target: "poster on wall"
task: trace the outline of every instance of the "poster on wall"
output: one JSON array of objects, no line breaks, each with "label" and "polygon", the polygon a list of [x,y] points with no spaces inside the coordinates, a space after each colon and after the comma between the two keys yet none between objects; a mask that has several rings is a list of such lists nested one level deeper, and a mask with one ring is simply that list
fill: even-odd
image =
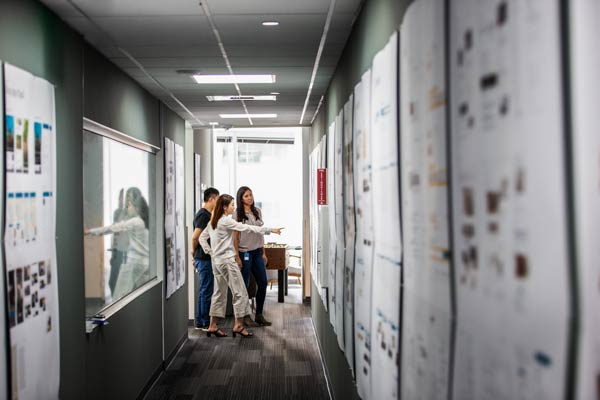
[{"label": "poster on wall", "polygon": [[165,136],[165,249],[166,271],[166,298],[168,298],[185,283],[185,253],[184,210],[184,154],[183,147]]},{"label": "poster on wall", "polygon": [[[6,346],[0,346],[0,397],[4,397],[8,398],[8,359],[8,355],[6,351]],[[5,279],[6,273],[4,267],[4,251],[3,246],[0,246],[0,264],[1,268],[0,279],[0,310],[6,310],[6,294],[4,290],[5,286]],[[0,343],[6,343],[6,334],[7,330],[5,318],[0,318]],[[0,60],[0,93],[4,93],[4,75],[2,62]],[[4,133],[4,122],[5,118],[3,114],[0,119],[0,132]],[[4,210],[5,201],[3,196],[0,196],[0,209]],[[4,110],[4,94],[0,98],[0,110]],[[0,165],[4,165],[4,152],[0,151]],[[0,174],[0,187],[4,187],[4,174]]]},{"label": "poster on wall", "polygon": [[447,399],[449,388],[448,382],[451,344],[451,285],[449,240],[446,106],[444,12],[444,3],[436,0],[417,0],[410,5],[405,14],[400,31],[400,90],[402,213],[402,231],[404,243],[411,244],[404,247],[403,262],[402,358],[401,365],[402,377],[401,398],[416,399]]},{"label": "poster on wall", "polygon": [[560,1],[505,1],[498,3],[480,2],[473,0],[454,0],[450,9],[450,45],[449,49],[451,96],[452,199],[457,325],[454,364],[453,397],[459,399],[479,399],[487,397],[553,399],[564,398],[567,364],[569,293],[569,269],[565,195],[565,172],[561,66]]},{"label": "poster on wall", "polygon": [[340,111],[335,120],[335,138],[334,175],[335,181],[334,183],[335,191],[331,201],[335,203],[335,228],[336,234],[335,255],[335,302],[336,306],[335,317],[335,330],[337,333],[337,339],[338,345],[343,352],[344,348],[344,266],[345,239],[344,234],[345,230],[344,225],[343,174],[344,170],[343,165],[343,110]]},{"label": "poster on wall", "polygon": [[56,130],[54,87],[48,82],[12,65],[4,64],[5,124],[5,137],[6,209],[4,247],[9,333],[10,359],[13,399],[58,399],[60,371],[59,329],[56,242],[56,208],[54,199],[56,191]]},{"label": "poster on wall", "polygon": [[[328,288],[329,284],[330,247],[329,245],[330,237],[329,226],[330,222],[329,211],[329,205],[318,205],[318,245],[317,249],[318,253],[318,261],[320,272],[320,277],[321,287],[320,296],[325,310],[329,310]],[[317,169],[327,169],[327,137],[325,134],[322,138],[318,147],[317,160]],[[327,197],[329,198],[329,193]]]},{"label": "poster on wall", "polygon": [[395,32],[385,47],[375,55],[372,66],[371,87],[371,131],[376,134],[371,135],[372,178],[372,195],[374,238],[372,307],[371,331],[372,335],[372,362],[373,376],[377,377],[378,384],[371,387],[372,399],[398,399],[399,350],[400,340],[399,334],[401,270],[401,245],[400,204],[397,101],[398,75],[398,36]]},{"label": "poster on wall", "polygon": [[194,213],[198,212],[201,208],[203,203],[201,181],[201,155],[194,153],[194,177],[195,199],[195,208]]},{"label": "poster on wall", "polygon": [[373,256],[373,238],[371,162],[370,98],[371,92],[371,71],[369,70],[363,74],[360,82],[354,88],[353,136],[354,203],[356,227],[354,281],[354,322],[355,372],[358,394],[363,400],[371,399],[371,350],[372,346],[371,333],[371,303]]},{"label": "poster on wall", "polygon": [[336,310],[337,312],[336,303],[336,253],[337,243],[335,209],[336,204],[335,179],[335,137],[336,121],[333,121],[329,127],[327,135],[327,171],[328,219],[328,244],[329,242],[328,257],[329,274],[328,283],[328,297],[330,322],[337,335]]},{"label": "poster on wall", "polygon": [[344,157],[343,161],[344,195],[344,241],[345,241],[343,294],[344,302],[344,348],[346,359],[354,375],[354,271],[355,221],[353,171],[353,98],[352,94],[344,106],[343,113],[344,117],[343,122],[343,127]]},{"label": "poster on wall", "polygon": [[578,272],[580,296],[580,338],[578,352],[578,373],[576,398],[580,400],[600,398],[600,316],[598,312],[600,305],[600,263],[600,247],[596,242],[600,234],[600,137],[597,132],[597,128],[600,124],[600,116],[597,107],[600,102],[600,94],[597,89],[600,85],[598,73],[600,69],[600,42],[597,37],[600,33],[597,21],[600,14],[600,3],[592,0],[570,2],[572,83],[573,137],[574,161],[576,225]]}]

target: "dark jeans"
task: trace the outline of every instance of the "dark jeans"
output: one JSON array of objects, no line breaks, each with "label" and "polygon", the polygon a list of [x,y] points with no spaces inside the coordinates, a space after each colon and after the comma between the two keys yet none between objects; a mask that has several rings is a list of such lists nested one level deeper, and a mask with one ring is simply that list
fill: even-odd
[{"label": "dark jeans", "polygon": [[194,259],[194,264],[200,279],[200,286],[198,294],[198,300],[195,319],[195,324],[202,326],[208,326],[210,322],[210,318],[209,314],[214,285],[214,276],[213,274],[211,260],[204,260]]},{"label": "dark jeans", "polygon": [[248,288],[250,281],[250,272],[254,276],[257,284],[256,303],[256,314],[258,315],[262,314],[266,295],[267,281],[266,268],[262,257],[264,249],[260,248],[255,250],[247,252],[240,252],[239,255],[242,261],[242,274],[246,287]]},{"label": "dark jeans", "polygon": [[111,255],[110,261],[111,269],[110,268],[109,286],[111,291],[111,295],[114,293],[121,266],[126,260],[126,256],[127,252],[116,250],[112,250]]}]

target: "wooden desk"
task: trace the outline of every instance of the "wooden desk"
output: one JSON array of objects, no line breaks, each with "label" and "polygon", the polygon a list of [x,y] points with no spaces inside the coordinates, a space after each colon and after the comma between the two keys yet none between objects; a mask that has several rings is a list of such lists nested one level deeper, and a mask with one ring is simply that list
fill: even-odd
[{"label": "wooden desk", "polygon": [[271,247],[272,245],[266,244],[264,248],[268,261],[266,268],[269,269],[278,271],[278,303],[284,303],[284,295],[287,295],[287,275],[288,255],[286,249],[287,245],[275,245],[276,247]]}]

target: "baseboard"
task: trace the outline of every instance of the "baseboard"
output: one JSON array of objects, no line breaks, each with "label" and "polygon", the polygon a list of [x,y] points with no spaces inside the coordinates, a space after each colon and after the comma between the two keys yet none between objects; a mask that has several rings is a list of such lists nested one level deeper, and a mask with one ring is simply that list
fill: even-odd
[{"label": "baseboard", "polygon": [[324,359],[324,355],[319,336],[317,333],[316,328],[314,324],[313,316],[311,314],[311,322],[315,336],[316,341],[319,349],[319,354],[324,373],[330,400],[334,400],[333,391],[331,384],[329,372],[326,364]]},{"label": "baseboard", "polygon": [[141,400],[144,399],[154,386],[160,379],[177,354],[181,349],[188,339],[188,334],[186,329],[186,333],[182,337],[171,353],[157,368],[140,393],[137,397],[137,400]]}]

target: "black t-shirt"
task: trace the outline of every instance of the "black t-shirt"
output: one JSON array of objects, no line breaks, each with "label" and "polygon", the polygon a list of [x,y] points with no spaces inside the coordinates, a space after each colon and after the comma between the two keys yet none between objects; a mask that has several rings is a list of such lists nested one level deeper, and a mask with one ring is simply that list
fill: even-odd
[{"label": "black t-shirt", "polygon": [[[200,211],[198,211],[194,218],[194,229],[198,228],[202,230],[206,229],[207,226],[210,221],[211,217],[211,213],[203,207]],[[205,253],[199,243],[195,250],[194,257],[195,259],[206,260],[210,260],[210,256]],[[209,241],[210,244],[210,238]]]}]

